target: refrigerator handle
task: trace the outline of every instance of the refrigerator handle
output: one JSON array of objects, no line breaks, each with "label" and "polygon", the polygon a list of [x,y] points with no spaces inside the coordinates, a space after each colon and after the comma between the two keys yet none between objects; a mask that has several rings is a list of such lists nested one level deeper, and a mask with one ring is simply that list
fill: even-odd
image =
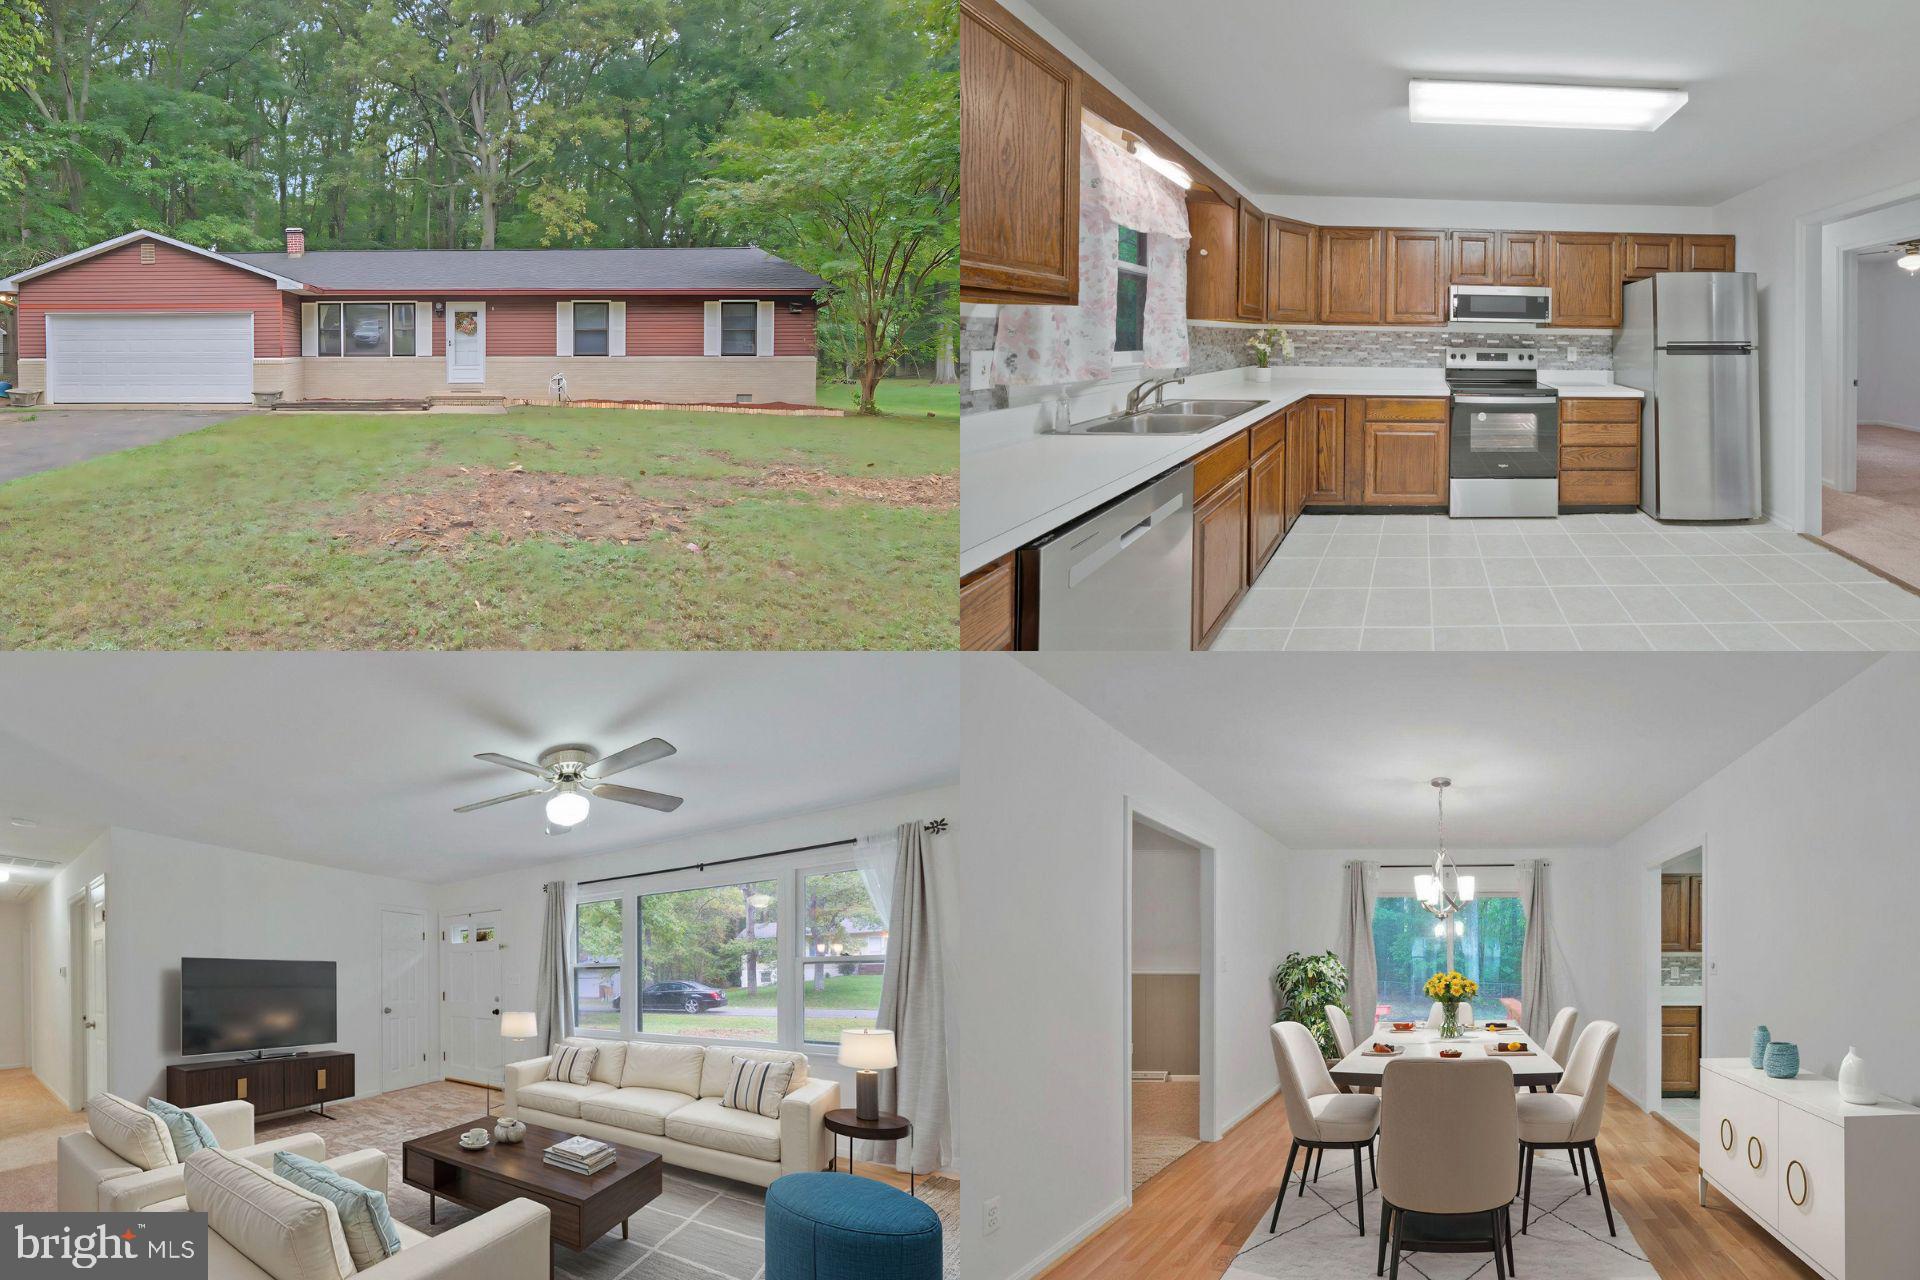
[{"label": "refrigerator handle", "polygon": [[1749,342],[1674,342],[1657,347],[1656,350],[1669,354],[1718,355],[1740,355],[1753,354],[1753,344]]}]

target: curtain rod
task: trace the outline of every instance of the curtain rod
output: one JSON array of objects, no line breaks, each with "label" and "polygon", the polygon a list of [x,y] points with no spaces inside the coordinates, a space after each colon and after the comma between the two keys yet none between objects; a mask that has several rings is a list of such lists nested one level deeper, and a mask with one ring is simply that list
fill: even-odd
[{"label": "curtain rod", "polygon": [[[746,855],[642,872],[578,881],[575,887],[583,887],[634,878],[643,878],[692,870],[704,871],[709,868],[857,844],[857,838],[846,838],[750,855]],[[931,834],[939,834],[947,828],[946,819],[934,819],[924,824],[924,829]]]},{"label": "curtain rod", "polygon": [[[1482,869],[1511,869],[1517,867],[1516,863],[1494,863],[1490,864],[1453,864],[1458,868],[1463,870]],[[1421,864],[1379,864],[1377,869],[1398,869],[1431,870],[1432,863]]]}]

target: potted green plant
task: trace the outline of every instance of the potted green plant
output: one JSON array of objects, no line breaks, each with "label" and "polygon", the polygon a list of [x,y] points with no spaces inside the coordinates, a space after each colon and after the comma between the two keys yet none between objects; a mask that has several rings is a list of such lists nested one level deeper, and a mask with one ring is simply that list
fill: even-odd
[{"label": "potted green plant", "polygon": [[1330,1004],[1349,1013],[1346,1003],[1349,974],[1343,962],[1331,951],[1318,954],[1290,953],[1274,970],[1272,981],[1281,1009],[1280,1018],[1303,1024],[1315,1038],[1328,1062],[1337,1060],[1340,1054],[1324,1009]]},{"label": "potted green plant", "polygon": [[1275,350],[1279,350],[1285,359],[1292,359],[1293,352],[1290,336],[1285,328],[1278,327],[1267,327],[1257,330],[1247,343],[1248,348],[1254,353],[1256,364],[1251,376],[1258,382],[1269,382],[1272,375],[1268,365]]}]

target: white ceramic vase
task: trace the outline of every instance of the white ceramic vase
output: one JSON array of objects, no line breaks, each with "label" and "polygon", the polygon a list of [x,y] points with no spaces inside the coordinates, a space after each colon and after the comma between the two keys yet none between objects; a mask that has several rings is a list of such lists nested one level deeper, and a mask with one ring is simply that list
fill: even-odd
[{"label": "white ceramic vase", "polygon": [[1259,383],[1267,383],[1271,381],[1271,375],[1272,371],[1270,367],[1254,366],[1251,371],[1252,380]]},{"label": "white ceramic vase", "polygon": [[1868,1083],[1865,1063],[1850,1046],[1838,1072],[1838,1092],[1844,1102],[1857,1105],[1877,1105],[1878,1098]]}]

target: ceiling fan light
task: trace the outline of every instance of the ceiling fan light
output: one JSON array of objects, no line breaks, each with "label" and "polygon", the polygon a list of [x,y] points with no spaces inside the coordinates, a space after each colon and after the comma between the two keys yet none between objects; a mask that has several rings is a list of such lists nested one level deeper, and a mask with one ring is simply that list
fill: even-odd
[{"label": "ceiling fan light", "polygon": [[1896,266],[1909,272],[1920,272],[1920,250],[1909,246],[1896,261]]},{"label": "ceiling fan light", "polygon": [[569,827],[579,824],[587,817],[590,806],[588,799],[583,793],[569,786],[558,791],[546,801],[545,811],[548,821],[556,826]]},{"label": "ceiling fan light", "polygon": [[11,872],[4,868],[0,868],[0,884],[7,883],[11,877]]}]

